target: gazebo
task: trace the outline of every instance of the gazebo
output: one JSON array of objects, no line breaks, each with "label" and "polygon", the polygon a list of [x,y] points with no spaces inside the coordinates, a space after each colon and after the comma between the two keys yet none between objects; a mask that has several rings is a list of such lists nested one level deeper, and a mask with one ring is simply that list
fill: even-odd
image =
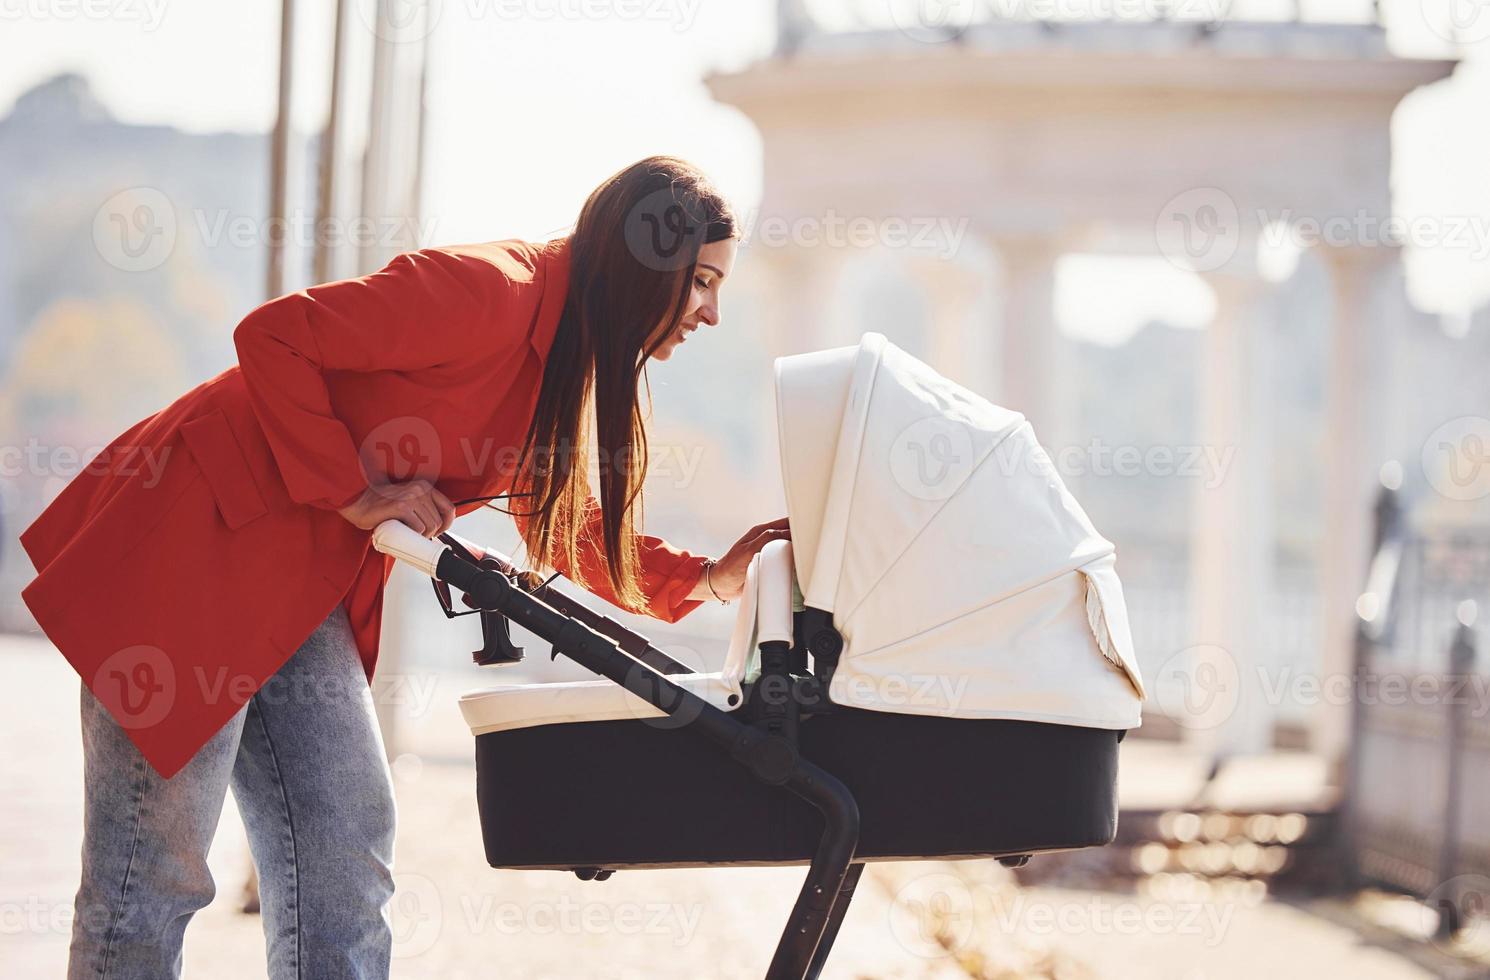
[{"label": "gazebo", "polygon": [[[739,108],[760,129],[765,179],[760,212],[785,226],[833,215],[883,222],[938,215],[966,220],[966,233],[998,255],[997,320],[987,331],[954,327],[971,292],[953,263],[920,261],[914,274],[930,277],[932,340],[966,361],[962,375],[996,401],[1026,414],[1053,455],[1068,437],[1072,392],[1053,309],[1056,259],[1070,252],[1163,256],[1205,278],[1218,301],[1199,365],[1202,444],[1237,448],[1229,474],[1214,487],[1196,486],[1190,521],[1190,630],[1195,647],[1165,666],[1232,687],[1227,715],[1189,733],[1220,752],[1266,748],[1272,717],[1253,660],[1266,618],[1273,544],[1268,452],[1258,409],[1269,396],[1258,363],[1278,320],[1267,301],[1276,287],[1258,269],[1258,241],[1279,217],[1344,231],[1313,248],[1330,275],[1326,427],[1319,468],[1325,518],[1320,551],[1320,668],[1324,677],[1350,671],[1355,602],[1364,581],[1383,401],[1376,386],[1391,368],[1394,333],[1408,316],[1398,249],[1384,232],[1392,215],[1390,122],[1396,105],[1413,90],[1449,76],[1455,62],[1393,57],[1377,24],[1009,21],[832,32],[813,29],[796,4],[782,4],[781,41],[773,56],[706,81],[715,99]],[[768,270],[767,292],[789,299],[772,315],[766,343],[778,355],[827,346],[831,286],[842,271],[844,250],[788,244],[756,251]],[[1310,716],[1312,749],[1338,760],[1348,730],[1344,705],[1322,705]]]}]

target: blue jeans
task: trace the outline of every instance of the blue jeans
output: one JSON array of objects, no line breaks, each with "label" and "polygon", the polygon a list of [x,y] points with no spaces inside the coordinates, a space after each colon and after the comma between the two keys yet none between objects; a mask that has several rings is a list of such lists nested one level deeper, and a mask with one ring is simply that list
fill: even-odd
[{"label": "blue jeans", "polygon": [[155,980],[180,976],[183,933],[193,913],[211,902],[216,890],[206,859],[230,783],[241,811],[258,873],[270,977],[316,980],[387,977],[392,947],[387,907],[394,890],[392,870],[395,812],[390,775],[369,689],[344,609],[339,605],[280,669],[175,777],[162,780],[85,686],[82,692],[82,728],[85,762],[85,821],[81,886],[76,896],[68,980]]}]

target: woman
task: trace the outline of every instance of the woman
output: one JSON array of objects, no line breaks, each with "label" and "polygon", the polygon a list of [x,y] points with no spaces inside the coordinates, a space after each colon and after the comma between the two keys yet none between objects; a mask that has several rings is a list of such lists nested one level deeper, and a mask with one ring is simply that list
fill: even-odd
[{"label": "woman", "polygon": [[[23,593],[39,623],[84,679],[85,842],[70,961],[71,977],[157,977],[178,975],[184,926],[215,892],[205,859],[228,784],[242,809],[260,879],[270,970],[274,977],[383,977],[389,969],[390,937],[384,909],[392,893],[393,796],[368,688],[377,652],[382,595],[393,562],[369,548],[370,528],[394,518],[431,537],[492,496],[508,494],[532,564],[566,571],[597,595],[672,622],[710,598],[727,601],[741,592],[748,560],[768,542],[788,535],[785,519],[753,527],[717,562],[633,529],[647,452],[638,388],[648,358],[667,359],[700,324],[718,324],[720,291],[734,264],[737,232],[730,208],[697,170],[675,158],[652,157],[615,174],[590,195],[569,238],[539,244],[511,241],[428,249],[396,256],[381,272],[284,295],[253,310],[234,331],[239,363],[124,433],[74,480],[21,537],[40,574]],[[593,409],[600,498],[589,495],[587,423]]]}]

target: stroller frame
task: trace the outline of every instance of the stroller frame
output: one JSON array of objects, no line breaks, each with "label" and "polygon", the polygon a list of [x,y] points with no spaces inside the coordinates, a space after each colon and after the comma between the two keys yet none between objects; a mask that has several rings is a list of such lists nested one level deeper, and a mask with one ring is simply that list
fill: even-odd
[{"label": "stroller frame", "polygon": [[[854,861],[860,826],[859,805],[845,784],[798,752],[798,723],[805,714],[834,710],[826,691],[843,644],[827,613],[811,608],[794,614],[794,643],[761,642],[761,674],[746,690],[746,720],[741,720],[668,680],[666,675],[690,672],[640,635],[544,584],[527,589],[517,583],[520,571],[490,554],[477,561],[456,540],[441,536],[449,546],[435,563],[435,578],[466,593],[468,603],[481,611],[488,652],[495,645],[489,631],[507,629],[496,617],[513,621],[551,644],[555,658],[560,652],[590,671],[608,679],[670,716],[683,712],[689,723],[682,727],[710,741],[762,783],[785,788],[815,807],[826,824],[767,971],[766,980],[810,980],[820,975],[865,865]],[[575,870],[582,879],[605,880],[611,872],[600,867]],[[1007,866],[1021,866],[1029,855],[1000,857]],[[813,670],[808,672],[807,653],[813,653]],[[512,649],[504,635],[498,643]]]}]

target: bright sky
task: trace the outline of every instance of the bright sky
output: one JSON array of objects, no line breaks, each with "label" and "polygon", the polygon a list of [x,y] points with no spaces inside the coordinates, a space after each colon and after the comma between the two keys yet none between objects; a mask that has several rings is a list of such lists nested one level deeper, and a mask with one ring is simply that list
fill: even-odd
[{"label": "bright sky", "polygon": [[[744,211],[754,206],[761,188],[760,142],[753,126],[733,109],[712,103],[700,80],[705,72],[740,66],[770,50],[774,0],[615,0],[607,17],[578,18],[595,0],[438,0],[432,52],[426,199],[430,213],[441,215],[436,237],[448,241],[540,236],[569,224],[587,192],[605,175],[651,152],[675,153],[701,165]],[[25,88],[66,69],[85,73],[106,105],[121,119],[201,130],[268,130],[275,112],[279,3],[227,4],[212,0],[0,0],[0,115]],[[1477,236],[1470,248],[1409,251],[1408,264],[1412,297],[1423,308],[1456,310],[1490,299],[1490,89],[1490,12],[1472,24],[1458,78],[1408,99],[1393,121],[1398,170],[1394,177],[1398,213],[1463,215]],[[1096,340],[1116,341],[1150,318],[1199,327],[1210,316],[1210,294],[1161,261],[1076,258],[1062,263],[1057,310],[1064,329]],[[1382,0],[1395,51],[1442,57],[1450,0]],[[329,50],[330,0],[300,0],[303,50]],[[296,111],[315,120],[328,66],[310,58],[301,69],[305,98]],[[1303,6],[1314,17],[1355,18],[1365,9],[1365,0],[1313,0]],[[1283,7],[1273,0],[1253,0],[1259,10]]]}]

